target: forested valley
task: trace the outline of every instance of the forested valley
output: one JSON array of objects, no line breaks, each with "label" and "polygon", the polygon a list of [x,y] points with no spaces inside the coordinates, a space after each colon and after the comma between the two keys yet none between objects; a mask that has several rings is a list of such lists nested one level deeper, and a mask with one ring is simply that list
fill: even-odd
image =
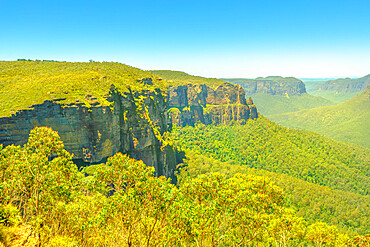
[{"label": "forested valley", "polygon": [[[219,79],[199,77],[176,71],[145,71],[119,63],[107,62],[74,63],[36,60],[26,61],[0,62],[0,246],[238,246],[370,246],[369,187],[369,149],[358,145],[337,141],[310,131],[286,128],[257,113],[258,107],[240,86]],[[297,80],[299,90],[304,91],[304,84]],[[280,92],[281,88],[273,84],[271,88]]]}]

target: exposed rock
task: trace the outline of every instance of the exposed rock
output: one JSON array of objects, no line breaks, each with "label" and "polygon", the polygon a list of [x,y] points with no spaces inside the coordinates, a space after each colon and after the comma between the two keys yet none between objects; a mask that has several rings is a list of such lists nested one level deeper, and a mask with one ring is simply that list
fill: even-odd
[{"label": "exposed rock", "polygon": [[[181,161],[171,146],[163,146],[162,134],[169,130],[168,126],[176,123],[182,126],[191,125],[198,121],[207,124],[225,124],[233,121],[242,123],[249,119],[258,117],[255,106],[247,104],[244,91],[241,86],[225,83],[215,88],[200,84],[191,84],[169,88],[168,92],[163,92],[159,89],[148,91],[119,93],[113,86],[108,100],[112,106],[102,106],[93,95],[86,95],[92,101],[90,109],[80,102],[66,105],[58,99],[31,106],[31,109],[18,111],[14,116],[0,118],[0,143],[5,146],[13,144],[22,145],[26,143],[30,130],[37,126],[47,126],[58,132],[65,145],[65,149],[74,155],[74,159],[90,163],[104,162],[107,158],[118,152],[128,153],[132,158],[142,160],[148,165],[155,167],[157,176],[164,175],[172,178],[177,164]],[[145,83],[150,84],[151,80],[142,79]]]},{"label": "exposed rock", "polygon": [[171,124],[177,124],[181,126],[192,125],[196,122],[199,121],[205,124],[225,124],[231,121],[236,121],[242,123],[249,119],[258,117],[256,111],[251,115],[250,108],[247,104],[243,87],[229,83],[224,83],[216,88],[212,88],[203,84],[189,84],[170,88],[168,96],[169,110],[168,109],[169,120]]},{"label": "exposed rock", "polygon": [[[176,166],[176,158],[174,150],[168,146],[161,149],[161,143],[155,133],[154,127],[162,134],[167,130],[167,124],[166,117],[167,105],[165,97],[159,92],[143,92],[139,95],[144,96],[143,102],[148,110],[141,110],[137,100],[138,96],[130,92],[123,95],[113,90],[110,100],[114,107],[102,106],[87,108],[80,104],[63,105],[50,101],[46,101],[42,104],[32,106],[33,110],[21,110],[11,117],[0,118],[0,144],[9,145],[22,145],[26,143],[30,130],[37,126],[47,126],[58,132],[65,145],[66,150],[73,154],[75,159],[79,159],[89,163],[94,163],[102,161],[118,152],[128,153],[133,158],[142,160],[148,165],[156,167],[156,175],[171,176]],[[153,123],[149,124],[147,118]]]},{"label": "exposed rock", "polygon": [[290,77],[285,78],[283,77],[274,76],[270,77],[253,79],[234,79],[232,78],[223,80],[228,81],[240,85],[244,88],[246,95],[252,95],[257,93],[261,93],[275,95],[299,95],[303,93],[306,93],[306,89],[304,83],[300,80],[296,78]]}]

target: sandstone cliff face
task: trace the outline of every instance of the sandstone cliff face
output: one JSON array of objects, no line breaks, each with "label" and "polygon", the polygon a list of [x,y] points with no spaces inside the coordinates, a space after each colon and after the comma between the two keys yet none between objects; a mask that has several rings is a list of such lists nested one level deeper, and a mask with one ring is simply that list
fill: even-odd
[{"label": "sandstone cliff face", "polygon": [[223,79],[242,86],[244,89],[247,95],[251,95],[259,93],[274,95],[298,95],[304,93],[306,93],[306,89],[304,83],[300,80],[296,78],[290,77],[292,78],[274,77],[266,77],[268,78],[246,79]]},{"label": "sandstone cliff face", "polygon": [[254,104],[248,105],[245,98],[245,92],[241,86],[225,83],[216,88],[212,88],[203,84],[197,85],[191,84],[173,87],[170,88],[168,95],[168,103],[169,107],[168,114],[170,124],[177,124],[181,126],[192,125],[196,122],[199,121],[205,124],[225,124],[231,121],[236,121],[241,123],[251,118],[252,119],[257,117],[257,112]]},{"label": "sandstone cliff face", "polygon": [[[30,132],[35,126],[46,126],[58,131],[67,151],[73,154],[75,160],[90,163],[104,162],[107,158],[118,152],[127,153],[133,158],[143,160],[147,165],[155,167],[157,176],[164,175],[172,178],[179,158],[171,146],[163,146],[163,133],[169,130],[168,126],[176,123],[183,126],[192,125],[198,121],[207,124],[225,124],[231,121],[236,121],[242,123],[248,119],[257,117],[257,112],[253,102],[247,104],[244,91],[241,86],[226,83],[214,88],[201,84],[171,87],[167,93],[158,89],[149,91],[119,93],[112,85],[110,96],[107,100],[113,104],[109,106],[101,106],[98,102],[92,103],[92,107],[88,108],[81,103],[61,104],[56,100],[34,105],[28,110],[22,110],[11,116],[0,118],[0,143],[5,146],[13,144],[22,145],[26,143]],[[91,99],[97,99],[91,96]]]},{"label": "sandstone cliff face", "polygon": [[63,105],[50,101],[46,101],[42,104],[32,106],[33,110],[23,110],[10,117],[0,118],[0,144],[9,145],[22,145],[26,143],[30,130],[37,126],[47,126],[58,132],[65,145],[66,150],[73,154],[75,159],[89,163],[100,162],[118,152],[128,153],[132,157],[143,161],[148,165],[155,167],[157,175],[171,176],[176,166],[176,158],[174,150],[169,146],[161,148],[161,143],[157,131],[161,134],[167,130],[166,112],[167,108],[166,99],[160,91],[144,92],[134,94],[130,92],[122,95],[113,89],[110,100],[114,107],[98,106],[87,108],[80,104]]}]

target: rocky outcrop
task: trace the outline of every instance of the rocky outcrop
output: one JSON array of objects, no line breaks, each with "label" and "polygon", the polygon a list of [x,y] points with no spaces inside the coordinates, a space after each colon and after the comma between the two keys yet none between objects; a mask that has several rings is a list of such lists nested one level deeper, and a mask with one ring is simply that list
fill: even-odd
[{"label": "rocky outcrop", "polygon": [[169,107],[168,114],[170,124],[177,124],[181,126],[192,125],[196,122],[201,122],[205,124],[225,124],[231,121],[242,123],[249,119],[258,118],[256,108],[253,104],[247,105],[245,94],[243,87],[229,83],[225,83],[214,88],[208,86],[203,84],[191,84],[171,87],[168,94],[168,103]]},{"label": "rocky outcrop", "polygon": [[[26,143],[30,130],[37,126],[46,126],[58,131],[67,151],[73,154],[76,162],[94,163],[103,162],[109,157],[118,152],[127,153],[133,158],[144,161],[148,165],[155,167],[157,176],[164,175],[168,177],[173,177],[173,173],[179,161],[175,151],[171,146],[164,146],[165,140],[164,133],[170,130],[170,126],[175,123],[183,126],[192,125],[198,121],[207,124],[214,124],[227,123],[234,121],[242,123],[248,119],[257,117],[257,112],[253,103],[247,104],[244,91],[241,86],[226,83],[214,88],[199,84],[190,84],[181,86],[171,87],[168,92],[164,92],[159,89],[143,91],[134,93],[130,90],[122,94],[112,86],[109,98],[110,106],[103,106],[96,102],[87,107],[83,103],[63,104],[56,100],[34,105],[29,109],[20,111],[10,117],[0,118],[0,143],[5,146],[13,144],[22,145]],[[97,100],[92,94],[89,100]],[[152,83],[148,79],[147,84]]]},{"label": "rocky outcrop", "polygon": [[100,162],[118,152],[128,153],[133,158],[142,160],[148,165],[155,167],[157,175],[171,176],[176,166],[176,156],[174,150],[169,146],[163,147],[160,138],[167,129],[166,113],[167,109],[166,97],[159,91],[150,91],[138,93],[129,92],[122,95],[112,88],[111,96],[108,100],[112,102],[112,106],[95,106],[88,108],[79,103],[67,105],[59,104],[55,101],[46,101],[42,104],[32,106],[32,110],[23,110],[10,117],[0,118],[0,143],[6,146],[11,144],[22,145],[26,143],[30,130],[37,126],[47,126],[58,132],[65,145],[65,149],[74,155],[74,159],[90,163]]},{"label": "rocky outcrop", "polygon": [[261,78],[253,79],[223,79],[239,85],[241,85],[244,89],[246,94],[251,95],[259,93],[274,95],[299,95],[303,93],[306,93],[306,89],[304,83],[300,80],[296,78],[290,77],[287,78],[274,76],[272,77]]}]

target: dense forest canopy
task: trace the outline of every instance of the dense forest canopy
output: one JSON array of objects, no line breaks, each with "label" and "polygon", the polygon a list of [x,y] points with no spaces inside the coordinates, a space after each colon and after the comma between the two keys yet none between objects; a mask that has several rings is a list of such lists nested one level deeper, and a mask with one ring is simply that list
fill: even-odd
[{"label": "dense forest canopy", "polygon": [[[164,177],[153,177],[154,169],[119,153],[109,159],[106,164],[92,166],[81,172],[71,161],[72,156],[64,150],[58,134],[50,129],[43,127],[32,130],[28,142],[24,147],[16,146],[0,147],[0,221],[0,240],[7,245],[19,241],[28,244],[51,246],[110,246],[114,245],[127,246],[225,246],[237,245],[242,246],[287,246],[312,243],[318,246],[364,246],[368,241],[366,236],[342,234],[336,227],[320,222],[309,224],[291,210],[284,207],[284,194],[280,188],[264,177],[237,173],[229,177],[218,172],[195,177],[183,177],[177,188]],[[22,231],[29,235],[24,238]]]},{"label": "dense forest canopy", "polygon": [[320,220],[339,225],[344,228],[365,232],[369,231],[369,217],[368,210],[369,204],[364,202],[368,201],[369,175],[369,149],[354,145],[338,142],[311,132],[300,130],[291,130],[278,125],[262,117],[253,121],[247,121],[246,125],[218,126],[198,125],[194,127],[174,128],[174,134],[178,144],[188,154],[188,165],[189,176],[215,171],[230,174],[243,171],[248,174],[253,174],[271,177],[280,186],[286,190],[290,205],[298,208],[300,215],[313,220]]}]

